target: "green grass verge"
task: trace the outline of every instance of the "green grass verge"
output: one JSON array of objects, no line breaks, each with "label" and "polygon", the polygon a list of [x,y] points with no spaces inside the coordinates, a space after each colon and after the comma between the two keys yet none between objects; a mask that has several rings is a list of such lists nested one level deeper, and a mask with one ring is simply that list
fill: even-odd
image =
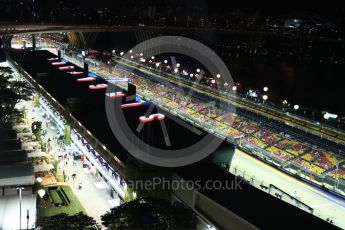
[{"label": "green grass verge", "polygon": [[64,182],[64,176],[59,174],[55,175],[55,177],[56,178],[58,182]]},{"label": "green grass verge", "polygon": [[[48,199],[46,203],[42,202],[39,209],[39,217],[51,216],[56,214],[65,213],[69,215],[73,215],[77,213],[82,212],[86,214],[85,210],[75,195],[69,186],[62,186],[64,190],[70,201],[70,203],[68,206],[54,207],[54,203],[53,205]],[[57,196],[59,195],[56,192]]]},{"label": "green grass verge", "polygon": [[58,189],[53,189],[55,190],[51,190],[50,193],[52,197],[52,199],[54,202],[55,203],[62,203],[62,200],[59,193],[58,194]]}]

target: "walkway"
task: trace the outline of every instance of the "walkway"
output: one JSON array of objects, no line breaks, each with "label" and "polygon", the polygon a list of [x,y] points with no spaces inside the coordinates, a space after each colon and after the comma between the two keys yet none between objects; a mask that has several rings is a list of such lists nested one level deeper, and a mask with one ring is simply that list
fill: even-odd
[{"label": "walkway", "polygon": [[[88,169],[83,167],[81,160],[74,161],[73,156],[68,155],[68,150],[64,151],[65,146],[60,146],[55,139],[56,134],[59,129],[51,122],[48,123],[48,127],[46,128],[46,123],[47,119],[41,116],[45,113],[42,108],[33,108],[33,101],[22,103],[28,110],[27,116],[30,123],[29,126],[30,128],[33,121],[42,121],[42,128],[47,131],[47,135],[44,137],[46,142],[50,137],[52,149],[49,154],[57,160],[59,156],[67,154],[67,158],[61,161],[58,173],[62,174],[63,170],[67,176],[66,184],[70,186],[77,197],[85,209],[87,214],[95,219],[100,226],[101,222],[100,216],[104,214],[120,202],[118,197],[112,198],[111,195],[111,188],[106,184],[102,178],[98,178],[92,174],[91,175]],[[72,178],[72,174],[76,174],[74,181]],[[79,188],[79,183],[83,184],[80,190]],[[62,133],[61,129],[59,133]],[[79,150],[73,148],[77,151]]]}]

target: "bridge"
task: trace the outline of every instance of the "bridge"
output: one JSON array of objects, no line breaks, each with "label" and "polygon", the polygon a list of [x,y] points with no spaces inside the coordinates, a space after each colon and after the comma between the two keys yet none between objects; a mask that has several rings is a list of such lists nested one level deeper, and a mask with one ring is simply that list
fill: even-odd
[{"label": "bridge", "polygon": [[44,24],[30,23],[6,22],[0,21],[0,36],[4,35],[25,34],[57,33],[64,32],[135,32],[141,32],[145,31],[162,33],[177,32],[193,33],[194,32],[202,33],[207,32],[207,33],[234,34],[241,34],[261,36],[271,36],[283,38],[314,39],[327,42],[343,42],[337,39],[324,37],[312,36],[307,37],[299,33],[281,33],[277,31],[267,29],[260,27],[249,29],[245,28],[241,29],[234,27],[229,28],[211,27],[193,27],[171,26],[168,27],[164,26],[133,25],[112,25],[82,24],[67,24],[45,23]]}]

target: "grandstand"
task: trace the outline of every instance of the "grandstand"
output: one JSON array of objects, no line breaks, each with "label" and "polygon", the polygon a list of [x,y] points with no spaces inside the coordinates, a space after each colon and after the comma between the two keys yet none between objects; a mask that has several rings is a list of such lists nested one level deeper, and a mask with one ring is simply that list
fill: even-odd
[{"label": "grandstand", "polygon": [[[269,155],[278,159],[284,162],[290,162],[300,167],[301,170],[320,175],[328,173],[335,168],[337,162],[344,162],[343,156],[338,156],[334,150],[338,149],[338,146],[330,145],[328,141],[321,140],[311,135],[306,138],[301,139],[298,131],[290,129],[280,123],[279,126],[272,121],[261,118],[249,119],[248,117],[253,118],[253,115],[248,115],[248,111],[237,109],[236,114],[224,110],[199,99],[193,98],[188,98],[172,89],[163,86],[134,74],[130,75],[132,83],[137,85],[139,93],[143,95],[147,95],[151,98],[156,96],[157,99],[161,100],[169,106],[180,110],[194,118],[207,123],[225,132],[229,135],[236,138],[244,135],[243,141],[252,146],[265,150]],[[340,169],[337,177],[334,170],[329,174],[334,178],[339,178],[344,179],[344,170]],[[158,98],[155,92],[160,92]],[[304,132],[303,136],[306,136]]]},{"label": "grandstand", "polygon": [[[291,168],[297,171],[314,175],[313,179],[322,178],[322,182],[327,175],[332,179],[342,179],[345,188],[345,170],[343,166],[336,170],[336,164],[344,165],[345,157],[341,154],[345,152],[345,146],[333,142],[302,131],[277,121],[272,120],[257,114],[254,114],[242,108],[236,108],[236,112],[230,111],[210,103],[210,97],[194,92],[192,97],[187,97],[178,89],[167,87],[153,76],[146,74],[135,69],[130,72],[123,66],[113,69],[110,74],[108,70],[101,65],[91,70],[106,77],[121,76],[128,76],[133,84],[137,86],[137,93],[144,98],[148,98],[158,105],[162,105],[173,110],[178,110],[190,118],[203,124],[206,124],[221,132],[232,140],[240,139],[240,143],[235,143],[236,145],[240,144],[250,148],[251,152],[263,154],[270,159],[281,166],[287,171]],[[252,151],[254,149],[259,151]]]}]

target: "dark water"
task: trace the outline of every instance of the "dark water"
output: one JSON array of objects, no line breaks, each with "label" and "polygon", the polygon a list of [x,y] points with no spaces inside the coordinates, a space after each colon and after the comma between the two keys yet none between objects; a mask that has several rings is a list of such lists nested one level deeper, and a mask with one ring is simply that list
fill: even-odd
[{"label": "dark water", "polygon": [[[326,111],[336,113],[340,115],[345,115],[345,104],[343,100],[345,97],[345,64],[332,64],[324,60],[333,59],[328,54],[332,51],[326,52],[324,47],[315,47],[315,56],[313,60],[306,61],[296,57],[283,55],[278,58],[272,54],[264,55],[250,55],[241,53],[241,51],[229,51],[219,48],[226,39],[218,37],[212,34],[177,34],[182,36],[186,36],[202,42],[217,51],[227,65],[235,81],[242,84],[245,90],[254,89],[261,89],[265,86],[269,86],[269,101],[273,101],[276,104],[280,105],[283,100],[287,99],[292,105],[297,104],[302,108],[311,108],[320,111]],[[133,32],[125,33],[100,33],[98,37],[90,47],[99,50],[110,50],[115,49],[118,53],[122,51],[127,51],[143,40],[160,35],[158,34],[145,33],[140,34]],[[278,39],[271,38],[269,42],[274,43],[270,48],[277,49],[283,46],[292,46],[296,49],[297,44],[289,44]],[[241,38],[227,41],[228,46],[232,41],[236,46]],[[332,49],[337,49],[337,45],[332,45]]]},{"label": "dark water", "polygon": [[300,105],[300,107],[314,108],[320,111],[325,110],[325,111],[343,114],[345,113],[345,105],[343,101],[345,97],[344,87],[345,83],[345,70],[343,65],[336,65],[305,62],[291,58],[286,58],[274,59],[267,57],[256,58],[247,57],[227,59],[227,63],[231,63],[229,67],[235,80],[255,89],[261,89],[265,86],[269,87],[268,96],[278,103],[286,99],[291,103]]}]

